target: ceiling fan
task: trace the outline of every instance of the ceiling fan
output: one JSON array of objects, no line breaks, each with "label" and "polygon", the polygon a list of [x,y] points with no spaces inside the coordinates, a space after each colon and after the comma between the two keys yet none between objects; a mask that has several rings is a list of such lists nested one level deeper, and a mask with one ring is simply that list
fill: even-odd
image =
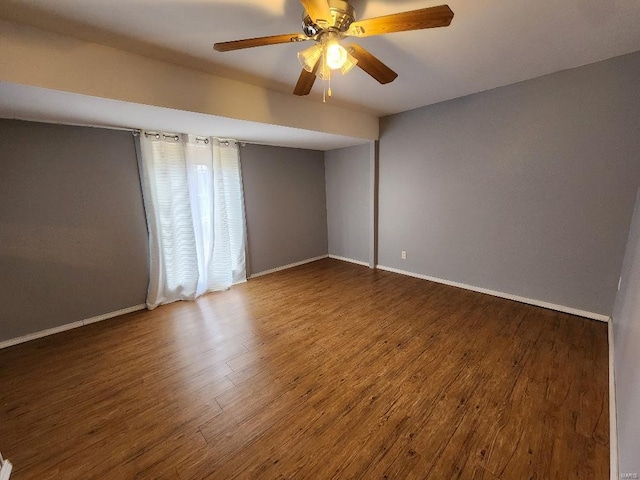
[{"label": "ceiling fan", "polygon": [[[340,42],[347,37],[360,38],[390,33],[448,26],[451,22],[454,15],[448,4],[358,21],[354,9],[347,0],[300,0],[304,8],[302,27],[302,33],[285,34],[217,43],[213,47],[218,53],[261,46],[313,40],[317,42],[311,47],[297,54],[303,69],[293,93],[299,96],[308,95],[313,87],[316,77],[330,81],[332,70],[338,70],[344,75],[356,65],[382,84],[390,83],[399,75],[362,47],[354,43],[343,47]],[[330,84],[328,95],[331,96]]]}]

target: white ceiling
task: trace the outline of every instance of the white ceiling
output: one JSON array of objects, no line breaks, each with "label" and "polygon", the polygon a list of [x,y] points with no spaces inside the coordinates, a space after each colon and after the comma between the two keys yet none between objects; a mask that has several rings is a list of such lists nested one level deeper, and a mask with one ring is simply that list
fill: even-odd
[{"label": "white ceiling", "polygon": [[0,118],[8,118],[74,125],[85,125],[112,128],[126,128],[165,132],[188,133],[199,135],[233,139],[259,144],[319,150],[328,150],[361,144],[366,140],[319,132],[233,119],[204,114],[138,104],[4,82],[0,82]]},{"label": "white ceiling", "polygon": [[[640,50],[640,0],[449,0],[448,4],[456,14],[450,27],[360,39],[359,42],[400,74],[393,84],[382,86],[358,69],[333,81],[334,102],[380,115],[391,114]],[[94,38],[97,42],[158,56],[179,64],[186,64],[281,91],[291,91],[301,70],[295,56],[306,44],[286,44],[225,53],[213,52],[212,43],[249,37],[299,32],[302,8],[298,0],[32,0],[0,0],[0,16],[16,19],[73,35]],[[360,19],[437,5],[444,2],[437,0],[351,0]],[[310,98],[319,102],[322,91],[317,84]]]},{"label": "white ceiling", "polygon": [[[408,110],[640,50],[640,0],[449,0],[449,4],[455,14],[451,27],[366,38],[357,41],[400,74],[396,82],[382,86],[357,68],[344,77],[333,78],[333,103],[382,116]],[[308,44],[285,44],[224,53],[213,52],[212,43],[251,37],[299,32],[302,9],[299,0],[0,0],[0,17],[251,83],[287,93],[291,92],[301,70],[295,55]],[[183,132],[239,139],[256,143],[325,150],[359,144],[363,140],[336,135],[244,121],[0,82],[0,117],[66,123]],[[443,0],[350,0],[361,19],[442,4]],[[321,102],[321,87],[318,81],[308,100]]]}]

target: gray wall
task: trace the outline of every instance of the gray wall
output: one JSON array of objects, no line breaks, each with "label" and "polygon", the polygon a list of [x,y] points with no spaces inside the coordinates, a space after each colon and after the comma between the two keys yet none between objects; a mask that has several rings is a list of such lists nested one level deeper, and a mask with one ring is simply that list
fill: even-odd
[{"label": "gray wall", "polygon": [[[381,123],[379,213],[379,264],[387,266],[601,314],[611,314],[637,188],[640,183],[640,52],[384,118]],[[400,260],[401,249],[408,251],[408,260]]]},{"label": "gray wall", "polygon": [[640,412],[637,408],[640,404],[640,379],[637,374],[640,363],[640,191],[639,193],[623,266],[621,288],[616,298],[613,315],[616,393],[618,438],[620,474],[629,473],[640,473]]},{"label": "gray wall", "polygon": [[324,152],[325,168],[328,235],[329,254],[369,263],[370,254],[370,211],[371,207],[370,156],[370,144],[362,145]]},{"label": "gray wall", "polygon": [[248,273],[256,273],[315,257],[327,254],[327,222],[323,152],[298,149],[253,145],[247,145],[240,150],[244,189],[249,253]]},{"label": "gray wall", "polygon": [[9,339],[144,303],[147,285],[147,235],[137,168],[134,140],[131,133],[98,129],[60,126],[0,119],[0,303],[2,310],[0,317],[0,341]]}]

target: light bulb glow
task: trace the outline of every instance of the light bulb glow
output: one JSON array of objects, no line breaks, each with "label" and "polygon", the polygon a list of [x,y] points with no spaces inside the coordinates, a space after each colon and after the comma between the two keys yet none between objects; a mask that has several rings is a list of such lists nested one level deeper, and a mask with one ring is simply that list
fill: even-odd
[{"label": "light bulb glow", "polygon": [[331,69],[341,69],[347,60],[348,55],[346,49],[336,42],[332,42],[327,46],[326,55],[326,65]]}]

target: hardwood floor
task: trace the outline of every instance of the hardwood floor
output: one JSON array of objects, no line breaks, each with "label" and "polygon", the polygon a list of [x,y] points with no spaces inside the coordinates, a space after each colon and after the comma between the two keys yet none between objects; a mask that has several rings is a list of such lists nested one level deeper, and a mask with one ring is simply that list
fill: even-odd
[{"label": "hardwood floor", "polygon": [[607,479],[609,466],[607,328],[605,324],[460,289],[327,259],[253,280],[223,292],[99,323],[0,351],[0,451],[13,462],[15,480],[30,479],[238,478],[381,479]]}]

